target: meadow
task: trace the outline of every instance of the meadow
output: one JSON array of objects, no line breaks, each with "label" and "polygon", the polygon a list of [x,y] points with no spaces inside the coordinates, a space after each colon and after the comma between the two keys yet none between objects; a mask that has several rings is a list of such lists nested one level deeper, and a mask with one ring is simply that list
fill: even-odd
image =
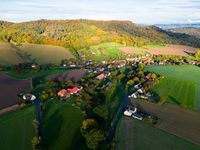
[{"label": "meadow", "polygon": [[73,101],[73,97],[69,99],[68,98],[67,102],[53,101],[49,101],[45,104],[46,106],[46,112],[44,113],[43,124],[43,147],[46,149],[52,150],[65,149],[72,149],[76,148],[79,144],[81,136],[80,131],[80,127],[84,118],[82,113],[81,110],[70,105],[70,101]]},{"label": "meadow", "polygon": [[0,64],[6,65],[9,64],[14,64],[23,62],[22,58],[20,58],[20,57],[17,53],[17,49],[11,45],[11,44],[0,41]]},{"label": "meadow", "polygon": [[73,58],[73,56],[69,50],[63,47],[47,45],[31,44],[25,43],[27,44],[21,44],[23,45],[19,47],[21,51],[22,51],[28,55],[33,59],[36,60],[37,63],[42,64],[50,64],[48,63],[56,64],[60,64],[62,59],[71,58]]},{"label": "meadow", "polygon": [[128,150],[132,149],[139,150],[153,150],[157,149],[168,150],[177,150],[181,149],[188,150],[199,150],[199,146],[184,140],[176,136],[170,134],[166,132],[154,127],[155,126],[149,125],[131,118],[122,117],[118,125],[116,132],[115,140],[116,142],[116,150]]},{"label": "meadow", "polygon": [[5,114],[0,116],[0,140],[1,150],[30,150],[31,148],[31,141],[35,133],[32,123],[33,119],[35,118],[34,111],[34,107],[29,107],[31,108],[26,108],[22,110],[19,110],[8,113]]},{"label": "meadow", "polygon": [[87,48],[79,50],[80,53],[85,55],[87,59],[90,59],[98,61],[113,59],[118,59],[122,57],[123,54],[124,53],[117,48],[122,47],[122,45],[118,43],[111,42],[109,43],[105,43],[89,47],[90,48]]},{"label": "meadow", "polygon": [[167,77],[160,81],[160,83],[155,86],[154,86],[152,90],[156,92],[161,98],[162,99],[167,101],[168,102],[174,103],[190,109],[200,110],[200,81],[199,77],[200,73],[200,68],[195,66],[147,66],[145,69],[152,72],[158,73],[158,74],[166,76]]}]

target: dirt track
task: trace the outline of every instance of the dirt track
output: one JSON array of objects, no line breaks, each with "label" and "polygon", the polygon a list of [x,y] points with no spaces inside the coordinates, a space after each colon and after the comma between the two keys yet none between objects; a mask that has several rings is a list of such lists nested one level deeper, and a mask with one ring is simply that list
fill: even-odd
[{"label": "dirt track", "polygon": [[159,117],[161,121],[156,125],[157,127],[170,133],[192,142],[196,144],[200,145],[200,113],[181,108],[178,106],[170,104],[164,104],[163,106],[159,106],[159,105],[139,100],[133,100],[133,104],[134,104],[139,107],[138,108],[142,109],[147,112],[151,114],[153,114]]},{"label": "dirt track", "polygon": [[30,81],[26,80],[18,80],[11,78],[3,73],[1,71],[0,73],[0,109],[13,105],[14,105],[20,102],[19,98],[17,98],[17,94],[22,91],[27,91],[27,93],[30,89]]},{"label": "dirt track", "polygon": [[188,55],[187,52],[192,53],[193,53],[200,48],[189,47],[191,46],[177,45],[170,45],[165,47],[159,48],[153,48],[147,49],[143,49],[128,47],[119,48],[119,50],[120,50],[126,53],[138,53],[145,52],[145,51],[150,53],[152,54],[159,55],[157,54],[166,55],[177,55],[184,56]]}]

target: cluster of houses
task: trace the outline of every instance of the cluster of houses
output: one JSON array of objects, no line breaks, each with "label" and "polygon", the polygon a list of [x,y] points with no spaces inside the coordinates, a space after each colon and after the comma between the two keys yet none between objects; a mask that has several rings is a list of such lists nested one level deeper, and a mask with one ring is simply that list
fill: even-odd
[{"label": "cluster of houses", "polygon": [[60,90],[57,94],[60,98],[61,100],[65,100],[71,96],[71,95],[76,94],[80,91],[81,91],[83,87],[79,85],[75,86],[71,88],[64,89]]},{"label": "cluster of houses", "polygon": [[143,120],[143,119],[142,115],[138,112],[136,106],[133,111],[132,109],[131,111],[131,108],[129,106],[128,109],[125,110],[124,113],[125,116],[132,117],[139,120]]},{"label": "cluster of houses", "polygon": [[134,98],[135,99],[140,98],[145,100],[149,100],[147,99],[151,96],[148,92],[147,94],[144,88],[143,88],[141,84],[136,84],[138,85],[134,85],[134,89],[137,91],[128,96],[130,98]]}]

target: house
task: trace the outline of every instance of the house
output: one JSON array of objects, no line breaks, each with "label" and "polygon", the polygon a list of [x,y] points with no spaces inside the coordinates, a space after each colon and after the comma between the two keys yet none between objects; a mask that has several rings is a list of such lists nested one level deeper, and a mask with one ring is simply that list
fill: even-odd
[{"label": "house", "polygon": [[138,94],[134,93],[131,95],[127,97],[131,98],[135,98],[136,100],[137,96],[137,95]]},{"label": "house", "polygon": [[110,72],[107,72],[103,73],[97,76],[96,79],[101,80],[104,78],[108,77],[109,75],[110,77]]},{"label": "house", "polygon": [[135,106],[134,110],[128,109],[124,111],[124,115],[130,117],[132,117],[139,120],[143,120],[143,118],[138,112],[137,114],[137,109]]},{"label": "house", "polygon": [[64,89],[61,90],[57,93],[59,97],[63,100],[69,98],[70,97],[70,93],[68,93],[68,91]]},{"label": "house", "polygon": [[35,63],[31,65],[32,70],[33,69],[36,69],[37,67],[37,63],[36,65]]},{"label": "house", "polygon": [[68,87],[67,92],[72,95],[77,93],[81,90],[82,90],[83,87],[81,86],[76,86],[72,88],[69,88]]}]

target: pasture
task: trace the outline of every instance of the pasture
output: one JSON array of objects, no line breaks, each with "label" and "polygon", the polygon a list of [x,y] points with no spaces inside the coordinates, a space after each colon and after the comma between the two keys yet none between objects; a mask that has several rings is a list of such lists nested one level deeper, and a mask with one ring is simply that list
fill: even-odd
[{"label": "pasture", "polygon": [[128,150],[132,149],[137,150],[165,150],[182,150],[180,149],[189,150],[198,150],[200,147],[182,139],[178,137],[156,128],[155,127],[136,120],[132,118],[122,117],[122,118],[119,123],[116,132],[115,140],[116,142],[116,150]]},{"label": "pasture", "polygon": [[20,80],[14,79],[8,76],[1,72],[0,73],[0,90],[1,88],[0,97],[0,109],[10,106],[15,104],[20,103],[20,99],[16,95],[23,91],[29,92],[31,87],[30,82],[29,80]]},{"label": "pasture", "polygon": [[6,65],[9,64],[15,64],[20,63],[25,61],[20,57],[20,56],[17,49],[11,44],[0,41],[0,64]]},{"label": "pasture", "polygon": [[80,134],[80,127],[84,118],[82,113],[80,109],[71,106],[69,101],[73,101],[73,97],[69,99],[68,98],[67,102],[53,101],[49,101],[45,104],[46,106],[46,112],[44,113],[43,124],[43,131],[44,135],[43,140],[43,147],[50,150],[73,149],[77,146],[80,146],[78,142],[80,142],[81,135]]},{"label": "pasture", "polygon": [[167,77],[166,78],[160,81],[160,83],[153,87],[153,91],[160,95],[161,99],[163,99],[169,102],[175,103],[184,107],[197,110],[200,110],[200,81],[199,77],[200,73],[200,68],[195,66],[148,66],[144,68],[150,72],[154,72]]},{"label": "pasture", "polygon": [[21,51],[22,51],[28,55],[38,63],[41,64],[51,64],[49,63],[56,64],[60,64],[62,59],[73,58],[73,56],[69,50],[63,47],[47,45],[31,44],[27,44],[27,43],[25,44],[21,44],[23,45],[19,47]]},{"label": "pasture", "polygon": [[35,118],[34,111],[34,107],[29,107],[31,108],[25,108],[25,109],[12,112],[2,115],[0,115],[0,140],[1,150],[30,150],[32,146],[31,144],[32,139],[35,134],[34,128],[32,124],[33,119]]},{"label": "pasture", "polygon": [[105,43],[93,46],[89,47],[91,48],[83,49],[79,51],[80,53],[85,55],[87,59],[97,60],[97,61],[113,59],[118,59],[122,57],[123,53],[123,52],[118,49],[118,48],[122,46],[122,45],[118,43],[114,43],[110,42],[112,43]]}]

